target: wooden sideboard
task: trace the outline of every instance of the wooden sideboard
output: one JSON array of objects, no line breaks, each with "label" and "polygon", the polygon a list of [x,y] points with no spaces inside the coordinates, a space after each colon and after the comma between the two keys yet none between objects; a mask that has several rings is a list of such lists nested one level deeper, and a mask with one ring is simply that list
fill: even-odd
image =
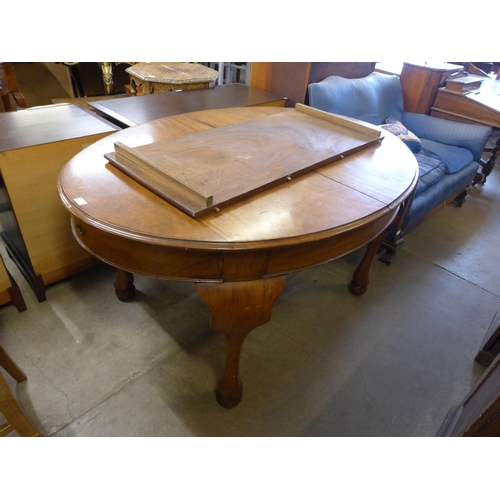
[{"label": "wooden sideboard", "polygon": [[79,106],[66,104],[53,106],[45,106],[18,112],[0,114],[0,207],[1,235],[8,252],[32,287],[39,301],[45,300],[45,286],[97,264],[97,260],[78,244],[71,233],[69,218],[60,201],[57,191],[57,179],[64,164],[88,145],[116,131],[118,127]]},{"label": "wooden sideboard", "polygon": [[490,126],[494,128],[500,128],[500,81],[488,78],[484,78],[479,88],[470,92],[455,92],[445,88],[439,88],[435,101],[432,107],[431,115],[451,120],[468,123],[472,123]]}]

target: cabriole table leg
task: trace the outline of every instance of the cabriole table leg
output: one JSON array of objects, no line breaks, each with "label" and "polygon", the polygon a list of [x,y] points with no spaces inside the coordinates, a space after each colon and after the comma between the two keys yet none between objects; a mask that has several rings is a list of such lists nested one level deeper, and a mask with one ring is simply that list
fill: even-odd
[{"label": "cabriole table leg", "polygon": [[217,399],[220,405],[227,408],[232,408],[240,403],[242,396],[242,385],[239,368],[242,345],[246,337],[253,329],[270,321],[273,305],[284,289],[286,282],[285,276],[260,280],[223,283],[196,283],[196,289],[200,297],[211,308],[211,328],[224,333],[226,337],[226,350],[225,369],[217,390]]},{"label": "cabriole table leg", "polygon": [[364,257],[354,272],[353,277],[348,287],[350,292],[356,295],[361,295],[366,292],[369,284],[369,271],[374,258],[379,248],[389,231],[385,230],[377,237],[368,244]]}]

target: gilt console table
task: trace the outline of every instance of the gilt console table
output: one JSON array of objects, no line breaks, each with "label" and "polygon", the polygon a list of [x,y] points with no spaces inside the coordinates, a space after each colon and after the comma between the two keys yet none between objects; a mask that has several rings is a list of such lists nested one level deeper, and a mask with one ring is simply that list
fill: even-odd
[{"label": "gilt console table", "polygon": [[129,300],[134,296],[133,273],[164,279],[193,282],[199,295],[211,309],[211,328],[226,335],[226,359],[224,371],[217,390],[217,400],[224,407],[235,407],[243,397],[239,363],[242,345],[249,332],[270,320],[273,306],[285,287],[287,275],[328,262],[367,244],[365,256],[355,272],[349,288],[354,294],[362,294],[367,290],[369,268],[378,247],[390,227],[396,223],[408,205],[417,182],[418,167],[413,155],[399,139],[384,132],[382,141],[203,217],[194,218],[156,195],[107,162],[104,156],[113,150],[116,141],[137,147],[172,138],[177,138],[282,113],[294,113],[294,109],[270,107],[251,107],[200,111],[160,119],[123,130],[90,146],[67,163],[61,172],[58,187],[61,200],[70,214],[74,236],[82,246],[100,259],[117,268],[115,291],[120,300]]}]

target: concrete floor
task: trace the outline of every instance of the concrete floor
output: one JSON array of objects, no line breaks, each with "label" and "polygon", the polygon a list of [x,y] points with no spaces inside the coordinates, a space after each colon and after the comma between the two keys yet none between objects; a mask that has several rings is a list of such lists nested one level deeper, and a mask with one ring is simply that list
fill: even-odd
[{"label": "concrete floor", "polygon": [[12,304],[0,308],[0,342],[28,375],[28,381],[18,384],[5,375],[16,397],[35,425],[48,436],[434,436],[450,408],[460,403],[485,369],[473,361],[500,302],[500,168],[496,168],[484,186],[475,186],[463,207],[447,206],[411,232],[391,267],[374,261],[368,292],[362,297],[352,296],[346,288],[363,251],[357,251],[341,259],[290,277],[286,288],[274,307],[272,321],[250,333],[242,353],[243,401],[231,411],[218,406],[213,393],[223,365],[224,336],[209,329],[209,310],[189,283],[164,282],[140,276],[136,277],[137,297],[132,303],[121,303],[114,297],[114,270],[105,264],[48,287],[46,301],[40,304],[4,249],[0,249],[6,264],[20,286],[28,307],[20,314]]}]

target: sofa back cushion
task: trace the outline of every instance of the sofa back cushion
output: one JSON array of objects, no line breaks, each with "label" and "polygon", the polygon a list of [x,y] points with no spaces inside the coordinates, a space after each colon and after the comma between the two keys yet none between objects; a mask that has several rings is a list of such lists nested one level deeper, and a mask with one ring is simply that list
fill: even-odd
[{"label": "sofa back cushion", "polygon": [[311,83],[308,87],[310,106],[324,111],[347,116],[365,121],[374,125],[382,125],[391,114],[397,120],[401,120],[403,112],[403,96],[399,77],[395,75],[387,75],[375,72],[363,78],[349,79],[337,76],[331,76],[318,83]]}]

